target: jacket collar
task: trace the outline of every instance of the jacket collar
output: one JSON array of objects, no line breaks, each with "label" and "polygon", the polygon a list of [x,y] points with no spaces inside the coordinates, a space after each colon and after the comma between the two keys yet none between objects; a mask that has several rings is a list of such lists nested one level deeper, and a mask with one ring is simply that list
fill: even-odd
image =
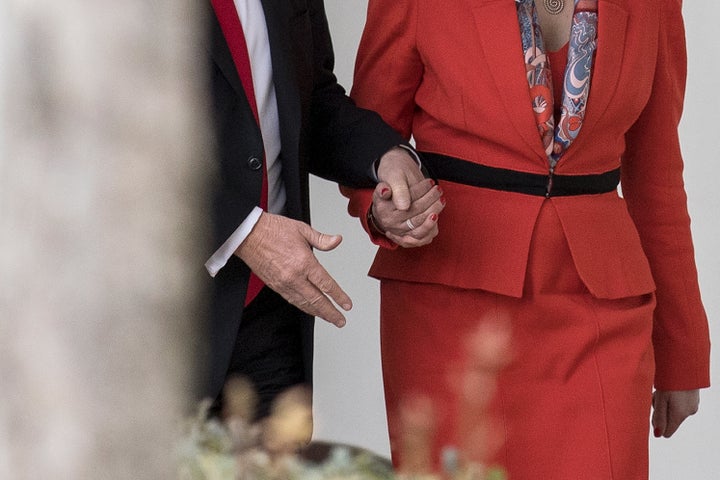
[{"label": "jacket collar", "polygon": [[[533,113],[523,57],[516,6],[514,1],[486,1],[473,7],[481,48],[497,89],[498,94],[513,125],[519,135],[545,165],[547,161]],[[611,0],[599,0],[598,5],[598,43],[584,125],[575,142],[570,147],[566,156],[575,149],[577,144],[591,133],[594,126],[605,111],[616,90],[624,51],[627,22],[627,11]]]},{"label": "jacket collar", "polygon": [[[293,69],[294,62],[290,61],[292,53],[288,44],[290,10],[285,0],[261,0],[265,15],[272,59],[273,77],[281,122],[288,125],[299,125],[300,110],[298,86]],[[246,108],[250,108],[231,55],[230,51],[222,33],[219,23],[209,2],[207,2],[207,15],[210,26],[210,43],[209,48],[211,56],[223,74],[243,101]],[[283,145],[294,144],[291,139],[283,138]],[[286,134],[295,131],[281,128],[281,133]],[[288,139],[292,143],[285,143]]]}]

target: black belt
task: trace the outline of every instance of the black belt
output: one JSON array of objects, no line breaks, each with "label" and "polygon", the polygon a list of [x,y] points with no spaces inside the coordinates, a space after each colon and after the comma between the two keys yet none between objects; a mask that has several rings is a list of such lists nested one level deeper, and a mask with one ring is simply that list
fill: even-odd
[{"label": "black belt", "polygon": [[620,180],[620,168],[599,174],[577,175],[555,175],[552,168],[547,175],[529,173],[506,169],[487,166],[440,154],[427,152],[419,152],[424,166],[432,178],[478,187],[545,197],[560,196],[586,195],[607,193],[616,190]]}]

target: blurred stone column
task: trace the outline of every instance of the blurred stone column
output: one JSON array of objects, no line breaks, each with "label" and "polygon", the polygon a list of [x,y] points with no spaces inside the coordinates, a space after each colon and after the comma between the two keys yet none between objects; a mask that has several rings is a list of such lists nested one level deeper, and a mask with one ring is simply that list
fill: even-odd
[{"label": "blurred stone column", "polygon": [[200,2],[189,0],[63,0],[0,0],[0,479],[42,479],[165,479],[174,477],[172,451],[176,424],[189,406],[201,305],[197,284],[203,273],[200,248],[205,236],[204,187],[210,175],[199,90],[204,65],[198,63]]}]

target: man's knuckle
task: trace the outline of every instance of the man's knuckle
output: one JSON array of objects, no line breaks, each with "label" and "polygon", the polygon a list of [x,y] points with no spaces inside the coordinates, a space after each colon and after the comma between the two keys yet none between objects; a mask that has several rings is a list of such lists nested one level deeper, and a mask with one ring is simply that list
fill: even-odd
[{"label": "man's knuckle", "polygon": [[334,286],[333,282],[329,279],[323,279],[316,284],[320,290],[326,293],[330,292],[334,290]]},{"label": "man's knuckle", "polygon": [[325,298],[323,295],[319,295],[309,300],[309,304],[316,307],[319,303],[323,302],[321,301]]},{"label": "man's knuckle", "polygon": [[285,297],[288,302],[289,303],[295,306],[300,308],[304,307],[307,303],[307,302],[304,297],[297,295],[286,295]]},{"label": "man's knuckle", "polygon": [[312,268],[307,271],[307,277],[310,283],[317,285],[321,283],[325,277],[324,273],[322,269],[316,268]]},{"label": "man's knuckle", "polygon": [[280,273],[277,280],[280,284],[284,285],[288,285],[294,282],[297,277],[295,273],[288,270],[287,270]]}]

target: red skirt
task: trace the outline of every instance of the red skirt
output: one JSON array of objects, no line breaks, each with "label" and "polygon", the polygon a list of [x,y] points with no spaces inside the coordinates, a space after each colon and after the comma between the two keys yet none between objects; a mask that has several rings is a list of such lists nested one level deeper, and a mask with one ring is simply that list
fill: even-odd
[{"label": "red skirt", "polygon": [[[502,445],[491,459],[507,471],[509,480],[607,480],[647,480],[649,424],[654,367],[651,337],[655,295],[610,300],[593,298],[579,278],[552,203],[546,202],[540,214],[531,247],[523,298],[514,298],[479,290],[464,290],[443,285],[381,280],[381,335],[383,374],[393,462],[401,465],[399,446],[399,407],[402,400],[416,394],[428,395],[435,407],[436,430],[431,455],[436,467],[444,448],[459,446],[460,423],[473,420],[458,418],[458,402],[452,380],[463,360],[464,340],[483,322],[510,318],[512,362],[500,372],[490,411],[498,427],[491,433]],[[469,257],[466,268],[473,268]]]}]

